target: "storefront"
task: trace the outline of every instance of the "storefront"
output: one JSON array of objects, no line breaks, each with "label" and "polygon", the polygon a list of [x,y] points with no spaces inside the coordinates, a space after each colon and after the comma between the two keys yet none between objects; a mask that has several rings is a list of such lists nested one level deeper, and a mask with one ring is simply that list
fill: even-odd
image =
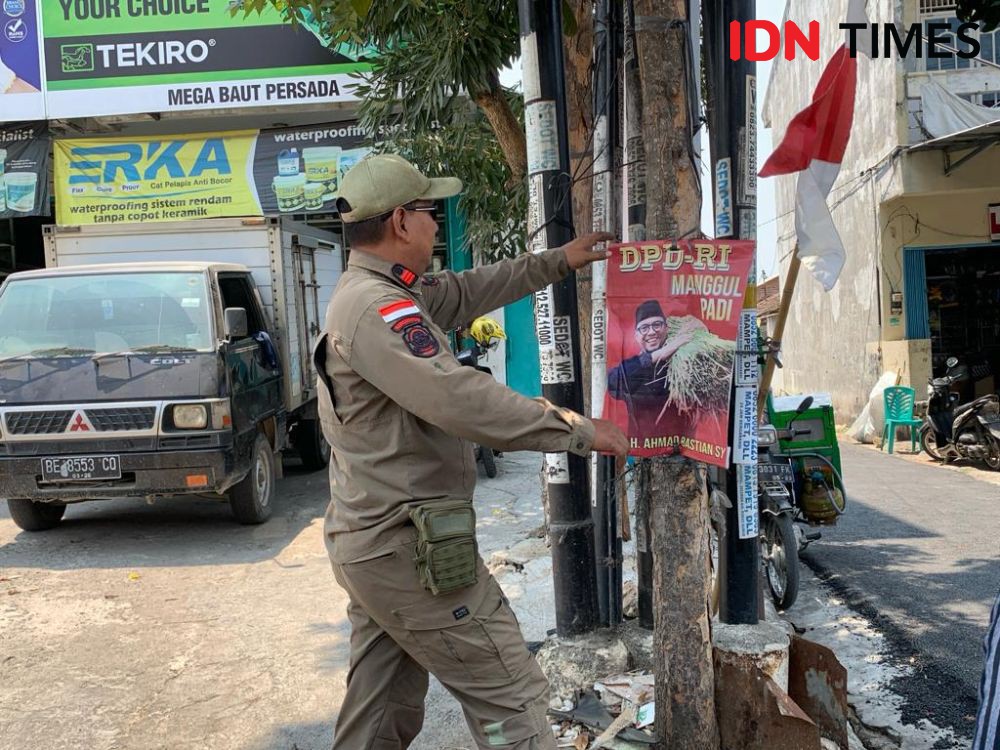
[{"label": "storefront", "polygon": [[972,379],[964,388],[965,400],[997,391],[996,376],[1000,371],[1000,244],[975,244],[954,246],[910,247],[905,252],[907,296],[910,301],[907,311],[907,338],[930,339],[931,372],[935,377],[945,374],[947,359],[954,356],[970,368]]}]

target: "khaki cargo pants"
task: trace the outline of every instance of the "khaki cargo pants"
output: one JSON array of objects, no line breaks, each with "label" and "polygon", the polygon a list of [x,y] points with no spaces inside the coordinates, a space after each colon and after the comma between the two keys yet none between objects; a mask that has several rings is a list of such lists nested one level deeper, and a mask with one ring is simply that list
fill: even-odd
[{"label": "khaki cargo pants", "polygon": [[348,613],[352,627],[350,665],[345,698],[336,725],[333,750],[399,750],[407,748],[422,728],[429,671],[434,674],[460,703],[478,748],[507,748],[511,750],[557,750],[546,715],[549,684],[527,648],[514,615],[494,578],[478,560],[477,585],[436,597],[420,585],[414,559],[416,533],[410,526],[389,546],[360,561],[333,564],[335,576],[350,597]]}]

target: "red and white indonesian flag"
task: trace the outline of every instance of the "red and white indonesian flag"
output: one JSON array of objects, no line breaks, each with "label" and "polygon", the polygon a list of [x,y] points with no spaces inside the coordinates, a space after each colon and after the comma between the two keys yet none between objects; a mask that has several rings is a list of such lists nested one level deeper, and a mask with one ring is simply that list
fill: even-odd
[{"label": "red and white indonesian flag", "polygon": [[853,120],[857,80],[857,60],[851,57],[847,45],[842,45],[827,65],[813,94],[811,103],[793,118],[782,141],[759,172],[760,177],[799,173],[796,196],[795,217],[798,257],[828,292],[834,286],[844,265],[846,254],[827,204],[827,198],[838,176],[849,139]]}]

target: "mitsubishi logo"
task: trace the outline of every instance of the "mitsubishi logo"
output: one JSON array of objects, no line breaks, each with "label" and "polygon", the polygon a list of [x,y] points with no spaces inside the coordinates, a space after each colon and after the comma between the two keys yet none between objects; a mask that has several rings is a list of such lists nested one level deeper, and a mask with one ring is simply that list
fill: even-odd
[{"label": "mitsubishi logo", "polygon": [[71,419],[67,432],[87,432],[94,431],[93,426],[87,418],[84,412],[78,410]]}]

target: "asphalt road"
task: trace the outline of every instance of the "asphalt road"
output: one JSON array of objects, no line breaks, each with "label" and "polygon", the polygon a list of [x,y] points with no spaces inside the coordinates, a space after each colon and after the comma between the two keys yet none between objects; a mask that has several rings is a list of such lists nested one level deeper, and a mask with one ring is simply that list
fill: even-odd
[{"label": "asphalt road", "polygon": [[[346,616],[347,597],[335,582],[323,543],[322,522],[329,495],[326,472],[305,473],[292,458],[278,487],[274,515],[262,526],[239,526],[224,502],[183,497],[149,504],[142,501],[93,502],[71,506],[59,527],[42,533],[22,532],[10,519],[6,503],[0,500],[0,750],[39,748],[47,750],[329,750],[348,668],[350,625]],[[500,476],[481,480],[475,492],[483,557],[521,540],[544,520],[538,489],[538,457],[532,454],[508,454],[499,460]],[[424,729],[411,750],[436,750],[472,747],[460,708],[436,681],[432,681]],[[542,604],[514,586],[506,590],[529,638],[542,638],[551,623],[551,601]]]},{"label": "asphalt road", "polygon": [[886,635],[896,655],[913,663],[914,675],[897,680],[892,687],[908,699],[908,721],[915,723],[923,717],[970,737],[982,664],[982,640],[1000,583],[1000,487],[986,470],[957,471],[910,459],[882,454],[868,447],[841,444],[843,465],[850,503],[847,514],[802,556],[808,564],[843,594],[850,605],[868,617]]}]

